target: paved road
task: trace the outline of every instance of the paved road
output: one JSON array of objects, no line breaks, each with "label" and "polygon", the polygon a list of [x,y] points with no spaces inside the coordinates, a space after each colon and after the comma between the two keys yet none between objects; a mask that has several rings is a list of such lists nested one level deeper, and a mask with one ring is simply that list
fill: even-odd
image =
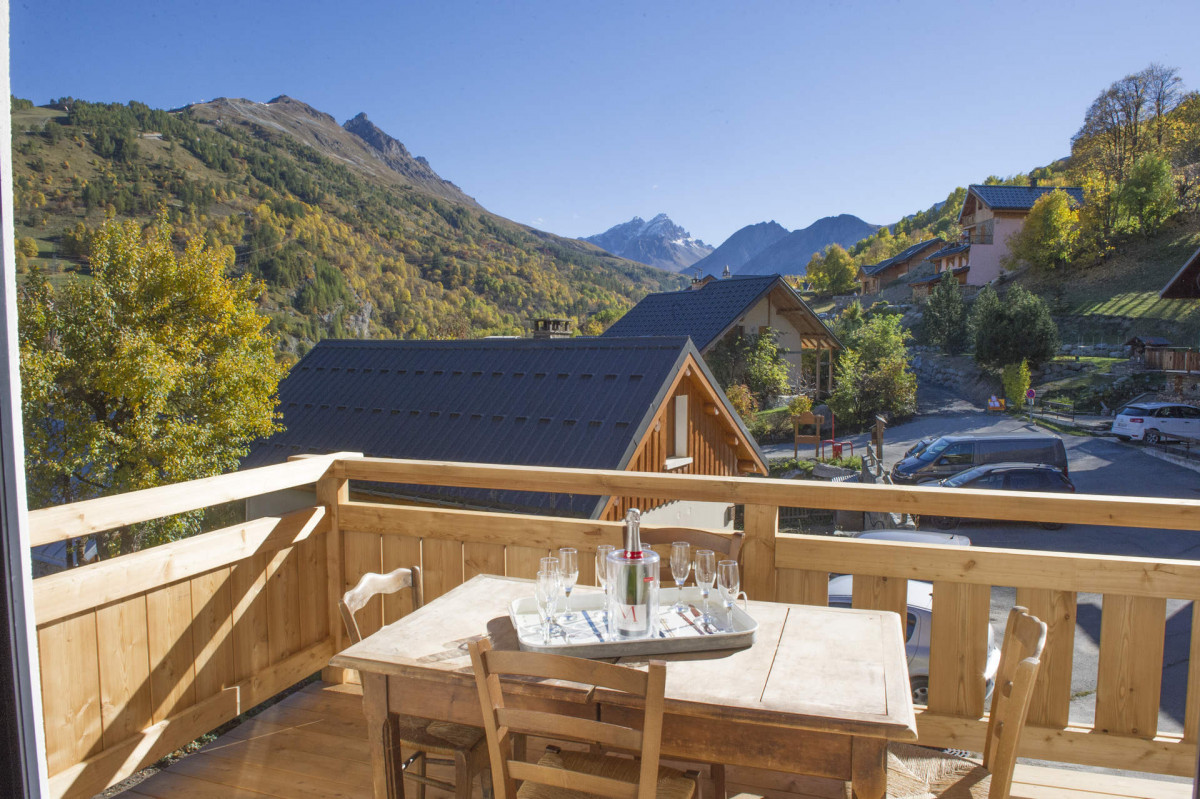
[{"label": "paved road", "polygon": [[[970,537],[976,546],[1165,558],[1200,559],[1200,533],[1089,525],[1068,525],[1058,531],[1048,531],[1032,523],[965,520],[956,531]],[[1141,445],[1088,436],[1063,435],[1072,479],[1080,493],[1200,499],[1200,474],[1145,454]],[[920,413],[911,421],[887,430],[883,461],[890,468],[913,443],[929,435],[1007,433],[1031,430],[1032,426],[1005,415],[989,414],[943,390],[923,387],[919,394]],[[1191,602],[1169,601],[1160,731],[1182,731],[1192,611]],[[1090,723],[1094,716],[1095,675],[1100,633],[1101,596],[1079,595],[1071,720]],[[1015,596],[1014,588],[993,588],[991,618],[999,634]],[[768,457],[791,457],[790,445],[767,447]],[[867,435],[845,437],[854,442],[856,452],[867,444]],[[1040,427],[1040,433],[1055,435]]]}]

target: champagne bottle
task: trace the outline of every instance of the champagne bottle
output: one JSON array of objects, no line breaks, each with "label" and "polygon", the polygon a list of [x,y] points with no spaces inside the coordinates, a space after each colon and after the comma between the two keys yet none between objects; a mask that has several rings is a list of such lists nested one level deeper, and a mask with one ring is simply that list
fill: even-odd
[{"label": "champagne bottle", "polygon": [[612,552],[609,556],[613,577],[610,613],[611,633],[617,638],[644,638],[653,636],[656,627],[659,556],[651,550],[643,549],[640,538],[640,512],[636,509],[630,509],[625,519],[624,536],[624,549]]}]

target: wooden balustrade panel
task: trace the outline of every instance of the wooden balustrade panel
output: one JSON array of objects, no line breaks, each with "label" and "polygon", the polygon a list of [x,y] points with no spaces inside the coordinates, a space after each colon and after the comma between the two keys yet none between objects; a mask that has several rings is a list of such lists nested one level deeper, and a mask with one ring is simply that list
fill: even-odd
[{"label": "wooden balustrade panel", "polygon": [[498,544],[488,544],[473,542],[468,542],[463,544],[464,570],[464,581],[480,574],[489,574],[500,575],[505,574],[505,546]]},{"label": "wooden balustrade panel", "polygon": [[422,542],[422,564],[424,601],[431,601],[441,596],[462,583],[464,579],[464,560],[463,543],[456,541],[451,541],[434,538],[425,538]]},{"label": "wooden balustrade panel", "polygon": [[232,565],[230,583],[233,618],[234,678],[238,683],[247,680],[268,668],[270,660],[268,641],[268,611],[264,600],[266,584],[267,555],[256,555]]},{"label": "wooden balustrade panel", "polygon": [[796,569],[776,569],[776,601],[786,603],[828,606],[828,593],[829,573]]},{"label": "wooden balustrade panel", "polygon": [[[347,590],[357,584],[364,573],[383,573],[382,535],[342,529],[345,584],[342,591]],[[383,624],[383,601],[376,596],[356,615],[360,630],[364,637],[378,630]]]},{"label": "wooden balustrade panel", "polygon": [[852,603],[853,608],[891,611],[900,615],[901,619],[905,619],[907,612],[907,580],[899,578],[875,577],[864,575],[855,575],[853,580]]},{"label": "wooden balustrade panel", "polygon": [[506,563],[505,575],[509,576],[533,579],[537,575],[540,565],[540,559],[548,556],[550,552],[549,548],[514,546],[507,546],[505,551]]},{"label": "wooden balustrade panel", "polygon": [[[192,643],[191,629],[193,618],[190,582],[183,581],[146,593],[150,679],[154,722],[158,722],[195,704],[195,654]],[[111,642],[101,642],[103,647]]]},{"label": "wooden balustrade panel", "polygon": [[744,520],[745,538],[741,554],[743,567],[742,586],[751,599],[772,601],[776,598],[776,584],[775,553],[779,524],[779,509],[775,506],[750,504],[745,506]]},{"label": "wooden balustrade panel", "polygon": [[194,620],[192,624],[192,646],[196,654],[195,671],[196,702],[200,702],[219,693],[228,686],[235,684],[233,650],[232,568],[226,567],[192,579],[190,583]]},{"label": "wooden balustrade panel", "polygon": [[1071,684],[1077,612],[1077,598],[1076,593],[1049,589],[1020,588],[1016,594],[1016,604],[1027,608],[1029,612],[1047,624],[1047,637],[1040,669],[1028,712],[1028,724],[1041,727],[1066,727],[1068,723],[1072,689]]},{"label": "wooden balustrade panel", "polygon": [[1157,733],[1165,637],[1166,599],[1115,595],[1105,595],[1103,599],[1100,650],[1097,678],[1095,728],[1100,731],[1152,739]]},{"label": "wooden balustrade panel", "polygon": [[98,660],[96,614],[92,612],[84,612],[38,629],[38,638],[46,748],[47,769],[53,774],[97,753],[103,747],[103,733]]},{"label": "wooden balustrade panel", "polygon": [[[383,572],[389,572],[398,568],[409,568],[422,565],[422,542],[419,538],[397,535],[383,536],[382,546]],[[384,598],[384,617],[387,624],[408,614],[413,608],[411,591],[402,591]]]},{"label": "wooden balustrade panel", "polygon": [[276,551],[269,559],[267,568],[268,648],[271,663],[278,663],[301,649],[299,553],[294,546]]},{"label": "wooden balustrade panel", "polygon": [[294,547],[299,555],[300,622],[301,634],[301,648],[305,649],[329,638],[331,617],[329,612],[328,585],[328,554],[326,546],[327,533],[302,542]]},{"label": "wooden balustrade panel", "polygon": [[987,656],[987,626],[989,622],[990,586],[935,581],[933,585],[932,630],[930,643],[929,708],[932,712],[978,719],[983,714],[986,689],[984,674]]},{"label": "wooden balustrade panel", "polygon": [[152,706],[147,625],[146,597],[142,595],[127,600],[110,604],[96,611],[96,640],[106,644],[98,647],[101,716],[105,748],[117,744],[152,724]]}]

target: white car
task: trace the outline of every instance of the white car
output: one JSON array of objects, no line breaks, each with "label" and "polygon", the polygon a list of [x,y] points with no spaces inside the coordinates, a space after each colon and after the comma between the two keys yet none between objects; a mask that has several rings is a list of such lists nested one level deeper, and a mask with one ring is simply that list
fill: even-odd
[{"label": "white car", "polygon": [[1143,440],[1149,444],[1156,444],[1165,439],[1200,439],[1200,408],[1180,403],[1154,402],[1141,402],[1123,407],[1117,414],[1112,424],[1111,432],[1123,440]]},{"label": "white car", "polygon": [[906,543],[932,544],[952,546],[971,546],[971,539],[967,536],[958,534],[902,529],[880,529],[858,533],[853,537],[861,539],[892,541]]},{"label": "white car", "polygon": [[[908,604],[905,622],[906,655],[908,660],[913,703],[919,705],[928,705],[929,663],[929,651],[932,629],[932,598],[933,588],[932,583],[910,579],[907,583]],[[1001,654],[993,626],[989,623],[987,635],[987,658],[984,671],[987,699],[991,696]],[[828,587],[829,607],[851,607],[853,575],[842,575],[831,579]]]}]

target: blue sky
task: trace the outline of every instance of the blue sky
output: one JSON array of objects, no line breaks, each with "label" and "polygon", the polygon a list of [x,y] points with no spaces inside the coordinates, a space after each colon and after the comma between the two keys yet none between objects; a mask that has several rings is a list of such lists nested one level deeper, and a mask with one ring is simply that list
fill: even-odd
[{"label": "blue sky", "polygon": [[1178,67],[1187,87],[1200,89],[1200,2],[1180,2],[689,2],[341,2],[81,2],[14,0],[10,5],[13,92],[41,104],[65,94],[96,101],[138,101],[169,108],[224,95],[263,101],[288,93],[343,121],[361,111],[495,213],[563,235],[588,236],[630,218],[663,212],[713,245],[744,225],[772,219],[793,230],[826,215],[849,213],[883,224],[943,199],[955,186],[1027,170],[1065,155],[1089,103],[1112,81],[1153,61]]}]

